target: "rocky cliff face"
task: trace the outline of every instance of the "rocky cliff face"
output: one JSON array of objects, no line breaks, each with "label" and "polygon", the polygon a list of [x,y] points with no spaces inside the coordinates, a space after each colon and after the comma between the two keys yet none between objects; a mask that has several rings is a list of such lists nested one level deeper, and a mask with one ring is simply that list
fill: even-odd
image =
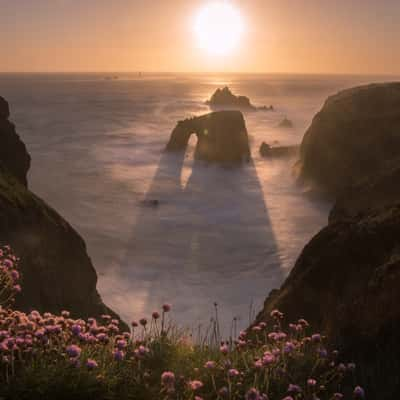
[{"label": "rocky cliff face", "polygon": [[257,320],[265,320],[273,308],[281,309],[289,319],[306,318],[316,327],[330,336],[346,357],[355,360],[359,365],[359,379],[368,387],[368,399],[390,400],[397,399],[400,386],[400,345],[398,341],[400,334],[400,209],[400,191],[398,183],[400,176],[400,83],[367,86],[348,90],[328,99],[322,110],[314,119],[304,138],[301,148],[302,176],[325,188],[336,197],[336,202],[331,212],[328,225],[307,244],[290,274],[280,289],[272,292],[267,299]]},{"label": "rocky cliff face", "polygon": [[334,222],[342,219],[351,218],[355,216],[360,215],[372,210],[378,210],[384,207],[396,205],[400,203],[400,185],[396,184],[400,181],[400,159],[396,159],[389,162],[383,162],[376,173],[368,176],[344,190],[337,199],[329,217],[330,222]]},{"label": "rocky cliff face", "polygon": [[30,165],[30,157],[26,149],[25,145],[20,139],[15,130],[15,126],[8,120],[10,114],[8,102],[0,96],[0,164],[10,171],[23,185],[27,186],[27,175]]},{"label": "rocky cliff face", "polygon": [[95,270],[87,253],[84,241],[72,227],[55,211],[26,188],[27,160],[30,159],[25,147],[16,134],[13,125],[3,120],[8,117],[3,99],[0,114],[4,118],[0,125],[0,147],[14,163],[9,164],[0,157],[0,244],[10,244],[20,259],[20,269],[22,273],[22,293],[18,296],[16,306],[24,310],[37,309],[41,311],[59,312],[64,309],[70,310],[77,317],[99,316],[104,313],[113,313],[103,303],[96,289],[97,277]]},{"label": "rocky cliff face", "polygon": [[166,148],[170,151],[184,151],[192,134],[196,135],[198,139],[195,152],[196,158],[202,159],[208,161],[234,163],[250,160],[250,151],[247,131],[243,115],[240,111],[219,111],[179,122],[171,134],[171,136]]},{"label": "rocky cliff face", "polygon": [[394,400],[399,386],[400,359],[400,345],[398,339],[400,335],[400,262],[400,205],[369,212],[363,215],[332,223],[313,238],[303,251],[289,276],[280,289],[272,292],[265,302],[264,309],[258,316],[258,321],[265,320],[273,309],[277,308],[284,312],[291,321],[301,317],[306,318],[315,327],[328,335],[341,350],[345,358],[356,361],[359,366],[359,378],[368,389],[368,399]]},{"label": "rocky cliff face", "polygon": [[389,83],[364,86],[345,90],[328,99],[320,112],[316,115],[301,144],[301,174],[302,178],[320,186],[335,195],[341,194],[344,189],[369,175],[376,173],[384,161],[400,158],[400,83]]}]

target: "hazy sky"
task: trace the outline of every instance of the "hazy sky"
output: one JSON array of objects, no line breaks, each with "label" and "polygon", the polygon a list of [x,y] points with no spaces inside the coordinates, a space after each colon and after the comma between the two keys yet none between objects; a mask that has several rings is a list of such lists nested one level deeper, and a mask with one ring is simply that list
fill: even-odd
[{"label": "hazy sky", "polygon": [[400,0],[230,0],[239,10],[246,25],[240,44],[232,54],[222,57],[213,56],[198,48],[193,30],[194,17],[203,6],[214,0],[0,0],[0,71],[187,71],[288,72],[313,73],[377,73],[400,74]]}]

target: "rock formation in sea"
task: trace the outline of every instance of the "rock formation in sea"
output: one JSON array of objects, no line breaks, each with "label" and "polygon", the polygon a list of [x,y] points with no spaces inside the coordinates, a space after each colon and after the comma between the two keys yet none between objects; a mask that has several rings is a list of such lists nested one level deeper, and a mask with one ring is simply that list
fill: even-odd
[{"label": "rock formation in sea", "polygon": [[266,143],[267,142],[262,142],[262,143],[259,149],[261,156],[266,157],[286,157],[293,156],[297,155],[299,150],[299,146],[294,145],[292,146],[272,146]]},{"label": "rock formation in sea", "polygon": [[358,87],[342,91],[328,99],[320,112],[316,115],[301,144],[301,178],[317,185],[337,196],[344,189],[369,175],[376,173],[383,161],[388,161],[400,157],[400,83],[385,83]]},{"label": "rock formation in sea", "polygon": [[25,311],[36,309],[40,311],[59,312],[65,309],[71,311],[75,317],[98,316],[105,313],[115,314],[104,305],[96,289],[97,277],[96,272],[88,255],[84,241],[74,229],[55,211],[26,187],[26,173],[29,167],[30,157],[15,131],[14,125],[7,121],[9,116],[7,101],[0,99],[0,244],[9,244],[20,259],[19,268],[22,274],[21,283],[23,290],[17,297],[16,307]]},{"label": "rock formation in sea", "polygon": [[248,136],[245,121],[243,115],[240,111],[220,111],[201,116],[179,121],[172,132],[166,148],[169,151],[184,151],[192,134],[197,135],[197,143],[195,153],[196,158],[208,161],[227,163],[236,163],[250,160],[250,150]]},{"label": "rock formation in sea", "polygon": [[279,128],[284,128],[286,129],[293,128],[293,122],[287,118],[285,117],[278,125]]},{"label": "rock formation in sea", "polygon": [[14,124],[9,121],[10,112],[8,102],[0,96],[0,163],[12,173],[19,182],[25,186],[27,186],[27,173],[29,169],[31,160],[24,143],[20,139],[20,138],[16,132]]},{"label": "rock formation in sea", "polygon": [[223,89],[218,88],[212,96],[206,103],[208,105],[212,108],[225,108],[236,109],[244,111],[255,111],[256,107],[252,105],[248,97],[244,96],[238,96],[234,95],[228,87],[224,87]]},{"label": "rock formation in sea", "polygon": [[273,105],[269,106],[257,107],[253,105],[248,97],[244,96],[237,96],[233,94],[229,87],[225,87],[222,89],[218,88],[212,96],[206,103],[211,109],[216,110],[239,110],[244,112],[247,111],[255,111],[259,110],[264,111],[273,111],[274,109]]},{"label": "rock formation in sea", "polygon": [[367,386],[368,399],[391,400],[398,397],[400,367],[400,290],[400,191],[398,183],[400,176],[400,84],[393,83],[367,86],[346,90],[328,99],[322,110],[314,119],[304,138],[301,149],[301,164],[303,177],[313,180],[337,197],[329,218],[329,224],[306,245],[290,274],[279,290],[272,291],[266,300],[263,309],[257,317],[258,321],[264,320],[273,309],[277,308],[284,312],[288,319],[305,318],[324,333],[329,335],[344,354],[345,358],[354,360],[358,364],[359,382]]}]

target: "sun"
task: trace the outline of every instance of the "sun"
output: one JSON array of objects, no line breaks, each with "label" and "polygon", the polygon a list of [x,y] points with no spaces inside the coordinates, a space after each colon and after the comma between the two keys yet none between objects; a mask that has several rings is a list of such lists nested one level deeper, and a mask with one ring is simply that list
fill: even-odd
[{"label": "sun", "polygon": [[244,24],[242,16],[239,10],[230,3],[226,1],[215,1],[207,4],[199,10],[195,17],[194,26],[194,30],[198,46],[202,49],[213,55],[218,55],[223,56],[231,53],[238,48],[244,29]]}]

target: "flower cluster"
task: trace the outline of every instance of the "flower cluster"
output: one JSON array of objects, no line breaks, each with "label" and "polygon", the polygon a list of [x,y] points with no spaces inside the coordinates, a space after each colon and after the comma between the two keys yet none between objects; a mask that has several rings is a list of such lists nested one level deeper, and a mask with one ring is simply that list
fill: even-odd
[{"label": "flower cluster", "polygon": [[21,287],[19,283],[20,278],[20,274],[18,270],[18,264],[19,260],[12,252],[10,246],[6,245],[0,249],[0,306],[8,306],[13,303],[16,294],[21,291]]},{"label": "flower cluster", "polygon": [[[13,390],[13,380],[18,378],[18,387],[22,388],[25,381],[32,386],[32,381],[37,382],[39,393],[45,393],[47,388],[39,387],[44,380],[43,374],[54,376],[54,371],[65,380],[71,379],[71,387],[76,387],[77,383],[96,381],[96,388],[104,384],[107,391],[107,398],[146,398],[210,400],[214,399],[279,400],[324,400],[357,399],[362,400],[365,396],[364,391],[359,385],[349,393],[346,379],[352,376],[356,365],[343,363],[336,350],[330,350],[323,335],[311,331],[308,322],[302,319],[283,328],[284,315],[275,309],[269,321],[260,323],[239,334],[237,338],[215,344],[202,340],[200,344],[192,340],[190,334],[179,329],[167,318],[171,310],[170,304],[164,304],[160,312],[154,311],[151,319],[142,318],[137,322],[132,322],[130,331],[122,332],[120,321],[108,315],[86,320],[72,318],[68,310],[57,315],[35,311],[25,313],[7,308],[0,308],[0,397],[7,397],[8,391]],[[8,277],[5,281],[13,292],[19,276],[16,269],[17,259],[10,254],[10,250],[6,247],[1,256],[2,273]]]}]

